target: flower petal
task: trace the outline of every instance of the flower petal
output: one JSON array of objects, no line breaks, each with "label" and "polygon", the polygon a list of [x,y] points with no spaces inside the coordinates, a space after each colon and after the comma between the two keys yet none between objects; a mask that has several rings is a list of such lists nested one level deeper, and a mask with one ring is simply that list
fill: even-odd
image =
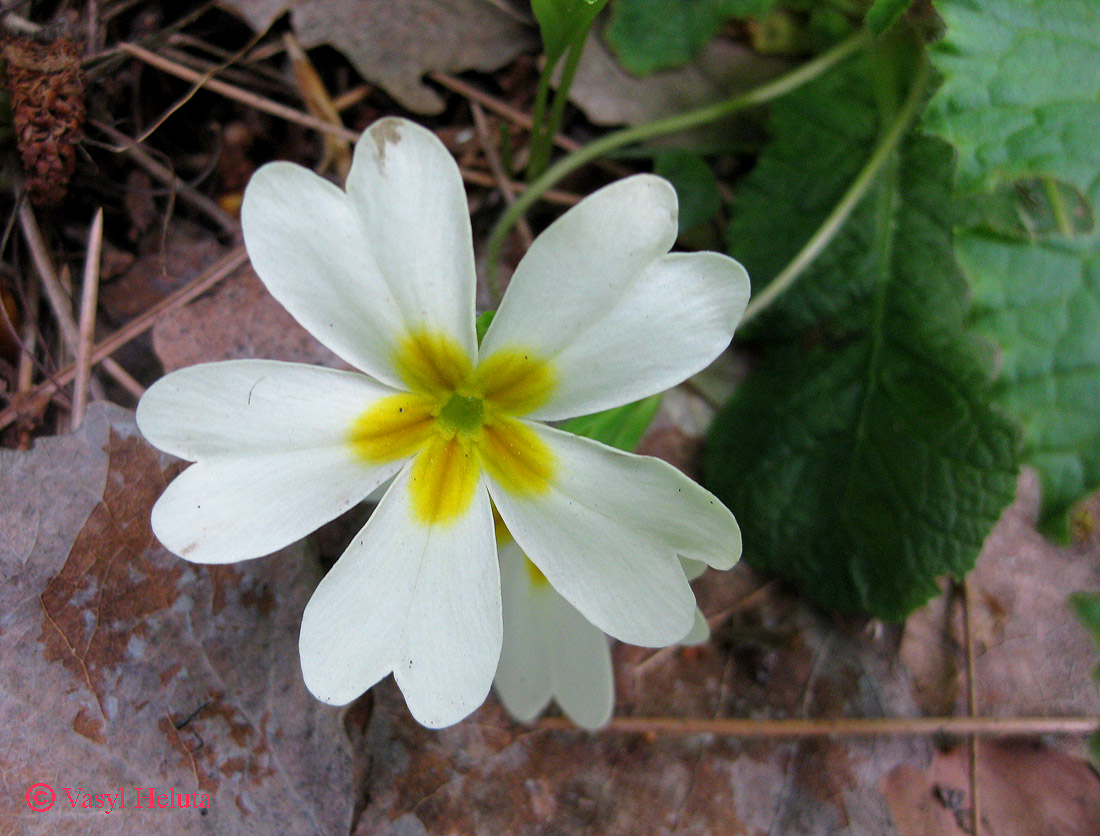
[{"label": "flower petal", "polygon": [[617,639],[640,645],[663,646],[680,640],[693,624],[695,601],[677,554],[720,568],[730,568],[741,552],[740,534],[734,518],[717,499],[664,461],[625,453],[590,440],[532,423],[527,425],[552,450],[558,467],[546,491],[515,494],[489,477],[489,491],[501,517],[518,544],[564,598],[596,626]]},{"label": "flower petal", "polygon": [[503,645],[494,681],[496,693],[511,715],[521,722],[529,722],[543,712],[552,697],[551,676],[545,650],[547,631],[546,614],[532,585],[524,554],[512,540],[499,546],[499,553],[503,617]]},{"label": "flower petal", "polygon": [[491,511],[486,490],[479,489],[468,514],[443,528],[416,523],[410,503],[409,482],[410,467],[404,468],[359,535],[319,585],[304,612],[300,638],[300,650],[305,681],[311,692],[325,702],[342,705],[356,698],[392,670],[414,717],[423,725],[435,728],[454,724],[478,707],[488,693],[501,649],[501,612],[499,579]]},{"label": "flower petal", "polygon": [[159,379],[142,397],[137,410],[137,422],[144,436],[160,449],[187,460],[231,457],[236,458],[253,453],[269,453],[344,444],[356,419],[374,403],[394,392],[361,374],[299,364],[260,360],[241,360],[190,366]]},{"label": "flower petal", "polygon": [[679,644],[687,647],[699,645],[706,643],[710,637],[710,628],[706,619],[701,610],[696,609],[694,622],[692,628],[684,638],[680,640]]},{"label": "flower petal", "polygon": [[549,646],[551,674],[554,698],[568,717],[580,726],[592,730],[605,725],[610,718],[614,707],[614,679],[608,637],[592,624],[553,589],[547,587],[541,591],[546,598],[547,616],[544,640]]},{"label": "flower petal", "polygon": [[526,557],[513,541],[499,548],[504,624],[504,642],[494,684],[495,690],[508,711],[520,722],[529,722],[539,715],[553,697],[574,722],[588,730],[605,725],[612,713],[614,701],[614,684],[610,650],[607,637],[570,605],[544,580],[536,583]]},{"label": "flower petal", "polygon": [[241,213],[242,228],[251,263],[271,294],[318,340],[349,363],[385,383],[404,388],[393,361],[397,340],[410,328],[398,291],[378,264],[356,207],[341,189],[299,165],[279,161],[264,166],[254,174],[245,191]]},{"label": "flower petal", "polygon": [[401,461],[373,467],[355,459],[347,445],[199,461],[183,472],[168,487],[152,509],[151,522],[154,533],[167,550],[196,563],[227,563],[262,556],[289,545],[354,506],[401,467]]},{"label": "flower petal", "polygon": [[681,563],[687,580],[692,581],[701,576],[707,568],[707,564],[696,560],[681,558]]},{"label": "flower petal", "polygon": [[357,144],[347,184],[348,196],[357,209],[372,254],[410,325],[451,336],[471,358],[476,357],[475,310],[476,279],[469,213],[465,191],[458,168],[451,154],[432,132],[409,120],[391,117],[374,121]]},{"label": "flower petal", "polygon": [[523,349],[551,366],[557,385],[548,400],[527,416],[543,420],[556,420],[608,409],[664,390],[704,368],[727,346],[749,297],[749,282],[743,267],[731,258],[717,253],[667,254],[676,237],[676,196],[668,182],[651,175],[636,175],[599,190],[559,218],[535,242],[517,268],[500,307],[481,345],[485,357],[503,349]]}]

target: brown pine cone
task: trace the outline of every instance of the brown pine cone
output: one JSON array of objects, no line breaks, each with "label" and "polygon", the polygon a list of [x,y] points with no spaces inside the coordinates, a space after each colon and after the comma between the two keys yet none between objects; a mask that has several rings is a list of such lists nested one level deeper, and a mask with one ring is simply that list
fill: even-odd
[{"label": "brown pine cone", "polygon": [[85,116],[85,81],[76,44],[69,38],[60,38],[47,45],[28,38],[12,37],[3,42],[2,53],[5,64],[5,83],[10,95],[14,127],[25,170],[28,196],[36,206],[52,206],[62,202],[75,166],[77,145],[80,140]]}]

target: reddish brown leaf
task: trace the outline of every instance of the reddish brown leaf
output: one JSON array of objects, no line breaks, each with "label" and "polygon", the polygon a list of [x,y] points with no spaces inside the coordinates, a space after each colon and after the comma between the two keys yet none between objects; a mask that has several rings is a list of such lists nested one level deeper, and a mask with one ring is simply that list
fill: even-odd
[{"label": "reddish brown leaf", "polygon": [[[345,834],[352,816],[354,764],[336,710],[315,702],[302,685],[296,648],[299,616],[320,572],[297,548],[237,566],[213,569],[189,564],[163,551],[149,530],[149,509],[176,468],[139,438],[129,413],[96,404],[77,435],[44,440],[28,453],[0,453],[0,527],[13,535],[0,542],[0,566],[5,582],[0,593],[0,708],[6,718],[0,749],[0,831],[27,834],[78,834],[100,832],[99,811],[72,808],[64,789],[102,795],[127,787],[129,808],[112,813],[111,834]],[[211,795],[208,810],[133,810],[134,787]],[[25,802],[29,786],[47,782],[56,794],[53,809],[34,813]]]}]

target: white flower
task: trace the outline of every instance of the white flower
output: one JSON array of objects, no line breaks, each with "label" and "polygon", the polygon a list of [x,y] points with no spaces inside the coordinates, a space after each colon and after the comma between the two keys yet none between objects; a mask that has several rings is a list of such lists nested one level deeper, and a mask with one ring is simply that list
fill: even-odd
[{"label": "white flower", "polygon": [[666,254],[676,236],[676,197],[669,183],[647,174],[624,179],[593,194],[550,226],[525,255],[479,350],[475,332],[475,271],[465,193],[455,161],[432,133],[408,121],[388,117],[373,124],[356,147],[346,192],[297,165],[276,162],[259,169],[246,190],[242,214],[245,240],[254,268],[274,297],[320,341],[364,374],[260,360],[205,364],[172,373],[153,385],[138,406],[139,426],[153,445],[195,463],[171,484],[152,511],[153,531],[168,549],[195,562],[224,563],[265,555],[293,542],[355,505],[389,478],[394,480],[366,525],[318,587],[304,613],[299,646],[306,685],[323,701],[343,705],[392,671],[415,718],[435,728],[459,721],[483,701],[491,685],[502,642],[500,584],[491,507],[495,506],[517,541],[559,593],[604,632],[634,644],[661,645],[678,640],[691,628],[695,602],[676,554],[727,569],[740,553],[736,521],[714,497],[662,461],[626,454],[541,424],[605,409],[664,390],[706,366],[727,344],[748,298],[748,279],[740,265],[719,253]]},{"label": "white flower", "polygon": [[[554,590],[536,566],[530,562],[510,537],[502,538],[498,535],[503,612],[503,643],[494,683],[496,694],[510,714],[521,722],[529,722],[539,716],[553,699],[574,723],[589,730],[599,729],[609,721],[614,707],[614,677],[608,638]],[[694,623],[690,632],[678,642],[684,645],[694,645],[708,641],[709,629],[701,612],[696,607]],[[684,567],[689,581],[699,575],[707,566],[693,561]]]}]

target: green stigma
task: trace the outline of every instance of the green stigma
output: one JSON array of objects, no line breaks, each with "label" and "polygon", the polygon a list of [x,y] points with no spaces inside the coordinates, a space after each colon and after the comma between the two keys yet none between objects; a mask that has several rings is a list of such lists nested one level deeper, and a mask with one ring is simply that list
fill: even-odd
[{"label": "green stigma", "polygon": [[481,427],[484,413],[483,401],[479,398],[467,397],[454,393],[438,414],[438,420],[446,427],[456,432],[468,433],[476,431]]}]

